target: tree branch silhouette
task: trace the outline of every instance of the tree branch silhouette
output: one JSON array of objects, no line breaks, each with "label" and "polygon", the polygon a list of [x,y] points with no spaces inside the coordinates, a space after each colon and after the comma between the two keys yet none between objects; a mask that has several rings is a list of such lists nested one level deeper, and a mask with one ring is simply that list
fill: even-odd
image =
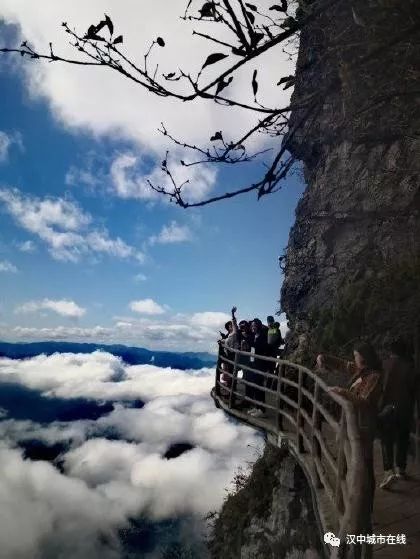
[{"label": "tree branch silhouette", "polygon": [[[188,202],[182,194],[188,180],[178,185],[170,166],[168,153],[160,167],[170,186],[155,185],[149,181],[150,188],[184,208],[205,205],[253,191],[257,192],[258,198],[277,191],[281,180],[287,176],[295,160],[288,150],[298,129],[306,136],[328,92],[338,84],[333,78],[317,91],[284,106],[266,107],[258,100],[259,83],[258,70],[253,70],[250,87],[254,95],[253,102],[234,98],[229,92],[229,87],[236,78],[238,71],[272,49],[279,47],[290,57],[295,57],[295,52],[289,53],[290,42],[295,43],[304,28],[345,0],[280,0],[267,9],[243,0],[227,0],[213,1],[189,0],[181,19],[199,23],[212,23],[224,29],[223,39],[194,29],[193,34],[221,48],[207,57],[196,76],[180,68],[165,74],[159,72],[159,66],[151,63],[151,53],[166,46],[164,38],[158,37],[152,41],[140,65],[124,51],[124,36],[116,33],[113,22],[107,14],[98,24],[91,24],[83,35],[64,21],[62,25],[70,43],[78,54],[73,58],[61,56],[54,51],[51,42],[46,53],[37,52],[25,41],[17,48],[0,47],[0,53],[9,53],[29,59],[86,66],[98,66],[112,70],[156,96],[174,99],[184,103],[202,99],[230,107],[237,107],[255,114],[256,122],[239,139],[233,139],[223,130],[209,133],[209,146],[202,147],[177,138],[168,131],[163,123],[159,131],[177,146],[198,155],[190,161],[181,160],[180,164],[185,167],[213,164],[227,165],[244,164],[267,157],[272,148],[249,153],[246,144],[258,134],[262,133],[278,140],[280,144],[272,158],[260,180],[217,196],[196,202]],[[295,75],[276,76],[273,86],[287,90],[295,85]],[[329,49],[312,64],[320,64],[325,56],[341,46],[332,39]],[[204,79],[209,67],[221,68],[216,77]],[[289,119],[292,112],[299,115],[291,125]],[[399,29],[399,35],[389,40],[390,45],[402,35]],[[368,63],[370,58],[365,56],[358,64]],[[302,67],[300,71],[303,80],[306,68]],[[180,91],[179,84],[183,85],[184,91]]]}]

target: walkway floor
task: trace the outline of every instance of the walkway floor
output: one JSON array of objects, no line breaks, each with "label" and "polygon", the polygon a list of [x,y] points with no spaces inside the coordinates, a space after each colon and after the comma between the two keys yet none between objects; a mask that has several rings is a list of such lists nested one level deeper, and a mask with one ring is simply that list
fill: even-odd
[{"label": "walkway floor", "polygon": [[[374,502],[373,529],[375,535],[391,535],[406,534],[407,543],[394,545],[390,544],[374,546],[374,556],[378,559],[420,559],[420,465],[416,465],[410,460],[407,470],[410,478],[405,481],[398,481],[388,490],[377,489]],[[382,479],[383,473],[381,455],[379,444],[375,444],[375,468],[377,483]]]}]

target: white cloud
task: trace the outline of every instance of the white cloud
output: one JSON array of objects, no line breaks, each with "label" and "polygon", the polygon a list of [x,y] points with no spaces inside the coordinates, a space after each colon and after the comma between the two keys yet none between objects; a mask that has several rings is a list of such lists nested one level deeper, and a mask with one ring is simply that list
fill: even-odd
[{"label": "white cloud", "polygon": [[13,145],[17,145],[22,151],[23,145],[21,134],[17,132],[7,133],[0,130],[0,163],[5,163],[8,159],[10,150]]},{"label": "white cloud", "polygon": [[4,132],[0,131],[0,162],[3,162],[7,160],[10,146],[11,145],[11,141],[8,135]]},{"label": "white cloud", "polygon": [[[57,396],[67,399],[82,397],[97,400],[141,400],[146,402],[143,408],[130,408],[121,403],[115,405],[112,412],[97,419],[45,424],[9,418],[0,421],[0,459],[5,473],[0,480],[0,520],[0,538],[5,556],[22,559],[56,556],[55,550],[59,549],[62,559],[81,557],[120,559],[123,555],[116,534],[131,518],[168,519],[183,515],[192,515],[191,522],[199,522],[208,511],[219,508],[236,469],[255,458],[255,449],[261,448],[263,441],[254,429],[231,421],[221,410],[216,409],[208,393],[214,381],[214,370],[181,371],[150,366],[129,366],[109,354],[97,352],[89,355],[57,354],[48,357],[44,355],[25,360],[0,359],[0,383],[14,382],[42,392],[45,397]],[[60,473],[49,464],[22,459],[20,452],[9,447],[37,439],[49,445],[59,442],[71,445],[60,457],[64,472]],[[169,461],[163,456],[172,444],[181,442],[191,444],[192,449]],[[120,440],[108,440],[103,437],[110,432]]]},{"label": "white cloud", "polygon": [[34,242],[30,240],[28,240],[19,244],[18,247],[21,252],[31,253],[35,251],[36,250],[36,246]]},{"label": "white cloud", "polygon": [[71,167],[68,171],[65,176],[65,184],[69,186],[78,186],[83,185],[88,187],[91,189],[95,189],[101,182],[91,169],[83,169],[76,167]]},{"label": "white cloud", "polygon": [[17,273],[18,271],[17,267],[8,261],[0,261],[0,274],[1,272],[12,273]]},{"label": "white cloud", "polygon": [[3,339],[24,340],[41,340],[84,341],[86,340],[99,342],[110,341],[115,335],[115,331],[111,328],[103,327],[99,325],[87,328],[59,326],[57,327],[46,327],[42,328],[17,326],[10,328],[0,328]]},{"label": "white cloud", "polygon": [[[248,445],[259,445],[259,439],[254,430],[245,426],[231,423],[223,412],[216,409],[208,394],[214,381],[214,370],[180,371],[168,368],[163,369],[149,365],[129,366],[109,354],[98,352],[89,355],[57,354],[48,357],[44,355],[26,360],[0,359],[0,381],[10,380],[41,391],[47,396],[58,396],[62,398],[86,398],[99,400],[142,400],[147,402],[141,409],[117,405],[111,413],[98,419],[44,426],[28,422],[14,422],[10,420],[0,426],[0,433],[5,439],[26,440],[34,437],[52,443],[65,440],[76,440],[72,450],[65,455],[65,470],[73,477],[84,480],[91,487],[95,486],[112,501],[116,499],[122,504],[130,487],[137,512],[151,509],[154,516],[167,518],[179,513],[195,512],[201,514],[220,505],[225,488],[230,482],[235,464],[252,454]],[[162,457],[169,446],[178,442],[186,442],[197,448],[176,459],[168,461]],[[99,436],[109,430],[130,442],[102,440]],[[124,506],[131,508],[134,502],[130,499]],[[97,438],[83,442],[92,434]],[[123,493],[116,492],[122,483]],[[110,382],[118,376],[119,382]]]},{"label": "white cloud", "polygon": [[164,308],[153,300],[149,298],[143,300],[133,301],[129,304],[129,308],[134,312],[141,314],[152,315],[157,315],[162,314],[166,312]]},{"label": "white cloud", "polygon": [[16,312],[21,313],[37,312],[41,310],[50,310],[64,317],[75,318],[79,318],[85,315],[86,310],[78,305],[73,301],[69,300],[51,300],[47,298],[41,301],[34,301],[28,302],[20,306],[16,310]]},{"label": "white cloud", "polygon": [[284,339],[288,331],[289,331],[288,322],[287,320],[282,320],[280,323],[280,329],[283,339]]},{"label": "white cloud", "polygon": [[202,327],[219,329],[229,320],[231,319],[230,315],[220,312],[202,312],[193,314],[191,318],[191,324],[195,326]]},{"label": "white cloud", "polygon": [[[123,363],[121,359],[104,352],[97,351],[91,354],[55,354],[50,356],[42,355],[23,361],[0,358],[0,378],[4,381],[18,382],[32,389],[41,391],[47,395],[60,397],[69,399],[83,397],[101,401],[135,400],[140,398],[145,402],[159,397],[170,397],[184,395],[196,396],[203,395],[207,397],[213,382],[214,369],[183,371],[169,368],[165,369],[152,365],[141,365],[129,366]],[[116,378],[119,382],[110,382]]]},{"label": "white cloud", "polygon": [[77,262],[86,254],[106,254],[122,258],[135,258],[140,261],[144,261],[144,255],[119,238],[110,238],[107,229],[98,230],[90,228],[92,217],[86,213],[74,202],[61,198],[46,198],[42,199],[25,195],[16,189],[0,189],[0,200],[8,212],[22,228],[38,236],[38,238],[45,242],[51,255],[57,260]]},{"label": "white cloud", "polygon": [[137,282],[142,282],[147,281],[147,276],[145,274],[141,273],[134,275],[134,280]]},{"label": "white cloud", "polygon": [[146,200],[155,200],[158,196],[156,192],[151,189],[146,179],[136,168],[138,161],[137,157],[130,153],[125,153],[117,156],[111,164],[110,173],[114,193],[119,197],[128,199],[130,198]]},{"label": "white cloud", "polygon": [[116,559],[120,557],[120,550],[116,535],[117,528],[123,527],[127,520],[121,508],[97,491],[91,489],[81,480],[62,475],[49,463],[24,460],[19,451],[7,448],[3,443],[0,447],[0,460],[4,474],[0,481],[0,492],[2,505],[0,509],[0,540],[2,544],[2,556],[10,558],[28,559],[32,557],[58,556],[54,549],[62,558],[82,557]]},{"label": "white cloud", "polygon": [[176,221],[172,221],[169,225],[164,226],[159,234],[149,238],[149,242],[151,245],[158,244],[171,244],[185,242],[191,240],[192,234],[188,226],[184,225],[179,225]]},{"label": "white cloud", "polygon": [[[202,312],[191,314],[174,314],[166,313],[166,307],[153,302],[143,303],[136,308],[141,309],[143,316],[138,317],[128,316],[114,316],[114,323],[108,326],[97,325],[90,327],[63,326],[41,328],[24,326],[0,327],[0,338],[13,341],[52,340],[62,340],[78,342],[91,341],[102,343],[119,343],[147,347],[152,347],[157,350],[196,351],[208,351],[214,354],[217,350],[218,330],[223,328],[226,321],[230,319],[228,314],[221,312]],[[157,310],[164,311],[154,315],[144,313],[144,309],[151,311]]]},{"label": "white cloud", "polygon": [[[110,167],[111,189],[116,196],[127,199],[136,199],[148,201],[164,200],[165,199],[150,187],[149,181],[156,187],[162,187],[169,191],[173,191],[173,185],[169,177],[161,170],[160,165],[155,165],[150,172],[145,172],[141,159],[132,153],[123,153],[116,156]],[[206,166],[185,167],[174,157],[167,162],[177,186],[184,184],[183,191],[185,199],[191,202],[197,201],[210,193],[216,183],[217,171]]]},{"label": "white cloud", "polygon": [[[198,199],[209,193],[214,186],[216,177],[214,169],[202,169],[198,166],[187,168],[180,164],[181,158],[189,162],[198,155],[181,153],[167,137],[157,132],[161,122],[165,123],[168,131],[178,138],[203,147],[209,145],[209,138],[216,130],[223,130],[228,141],[235,139],[257,123],[257,116],[251,111],[222,106],[209,101],[199,100],[192,103],[184,103],[152,95],[113,71],[55,64],[23,64],[31,94],[45,96],[55,117],[66,126],[75,129],[84,128],[92,133],[135,142],[143,155],[162,156],[168,148],[175,152],[173,172],[181,179],[191,177],[191,182],[186,187],[187,197]],[[199,70],[204,60],[215,49],[211,42],[192,36],[192,28],[213,34],[215,25],[181,21],[180,15],[185,11],[185,0],[155,0],[153,7],[131,0],[122,0],[118,5],[111,0],[92,0],[87,4],[81,0],[63,4],[54,0],[44,0],[43,10],[29,9],[25,0],[2,0],[0,13],[7,23],[19,24],[20,39],[25,38],[38,49],[48,51],[48,41],[53,41],[57,52],[67,55],[77,54],[66,43],[67,38],[60,24],[63,20],[83,32],[90,24],[99,20],[104,12],[109,13],[117,26],[117,33],[124,33],[124,50],[139,61],[157,35],[165,38],[167,46],[152,53],[150,64],[159,63],[158,73],[167,73],[180,68],[193,74]],[[290,90],[284,91],[274,85],[280,77],[293,73],[293,65],[280,45],[261,56],[258,62],[260,102],[266,106],[283,106],[290,99]],[[136,156],[127,152],[117,159],[114,168],[114,185],[116,194],[123,197],[150,200],[156,198],[146,184],[143,168],[140,173],[135,172]],[[227,91],[236,99],[252,103],[251,75],[255,65],[249,63],[240,71]],[[160,185],[165,179],[156,166],[145,174]],[[254,144],[261,145],[271,141],[267,136],[257,135]],[[205,81],[215,75],[215,68],[207,68]],[[179,88],[180,84],[175,82],[174,87]]]}]

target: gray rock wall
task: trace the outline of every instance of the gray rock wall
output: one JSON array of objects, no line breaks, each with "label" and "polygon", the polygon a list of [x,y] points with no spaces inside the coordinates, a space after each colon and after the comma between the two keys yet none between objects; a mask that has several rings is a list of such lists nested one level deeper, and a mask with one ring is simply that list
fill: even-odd
[{"label": "gray rock wall", "polygon": [[[303,164],[307,188],[297,208],[295,224],[291,230],[285,260],[285,277],[281,292],[281,304],[288,317],[292,333],[289,342],[289,349],[296,349],[299,334],[310,332],[310,313],[332,306],[342,285],[378,274],[381,269],[420,258],[420,59],[418,52],[420,41],[420,3],[409,0],[343,0],[320,17],[302,33],[297,72],[297,83],[292,102],[297,103],[309,95],[319,95],[313,114],[291,139],[289,148]],[[292,127],[302,117],[303,109],[292,114]],[[384,329],[383,318],[379,315],[373,329]],[[411,304],[408,297],[407,302],[401,301],[401,308]],[[399,321],[396,315],[394,322],[397,331]],[[303,9],[313,3],[302,2]]]}]

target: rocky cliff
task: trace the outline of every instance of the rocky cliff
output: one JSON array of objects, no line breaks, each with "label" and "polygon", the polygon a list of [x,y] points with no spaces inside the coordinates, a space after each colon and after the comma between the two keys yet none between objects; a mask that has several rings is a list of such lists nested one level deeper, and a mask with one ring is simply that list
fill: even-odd
[{"label": "rocky cliff", "polygon": [[[302,31],[293,104],[312,98],[314,102],[309,114],[297,109],[292,115],[289,149],[303,165],[307,188],[297,208],[295,224],[291,231],[284,261],[284,281],[281,292],[281,305],[287,316],[290,328],[289,351],[296,351],[300,339],[306,350],[348,350],[347,343],[360,335],[370,338],[377,343],[401,333],[412,342],[414,324],[419,317],[420,243],[420,3],[416,0],[341,0]],[[301,1],[301,15],[313,6],[313,1]]]},{"label": "rocky cliff", "polygon": [[[420,2],[416,0],[339,0],[302,30],[292,104],[306,103],[305,108],[293,111],[287,142],[290,150],[303,166],[306,190],[298,205],[284,260],[284,281],[281,292],[281,306],[289,321],[288,351],[293,359],[312,364],[316,350],[332,350],[349,355],[352,341],[365,336],[379,346],[387,339],[402,335],[410,342],[416,342],[419,353],[420,276]],[[228,498],[215,523],[210,549],[214,559],[308,559],[321,553],[319,536],[311,507],[309,488],[302,473],[290,455],[268,447],[265,454],[256,464],[249,480],[236,494]],[[297,17],[301,17],[323,1],[301,0]]]},{"label": "rocky cliff", "polygon": [[212,559],[320,559],[322,555],[320,537],[313,510],[310,490],[302,471],[296,462],[286,450],[267,445],[264,454],[255,464],[251,476],[240,481],[238,490],[226,500],[221,512],[216,518],[209,546]]}]

